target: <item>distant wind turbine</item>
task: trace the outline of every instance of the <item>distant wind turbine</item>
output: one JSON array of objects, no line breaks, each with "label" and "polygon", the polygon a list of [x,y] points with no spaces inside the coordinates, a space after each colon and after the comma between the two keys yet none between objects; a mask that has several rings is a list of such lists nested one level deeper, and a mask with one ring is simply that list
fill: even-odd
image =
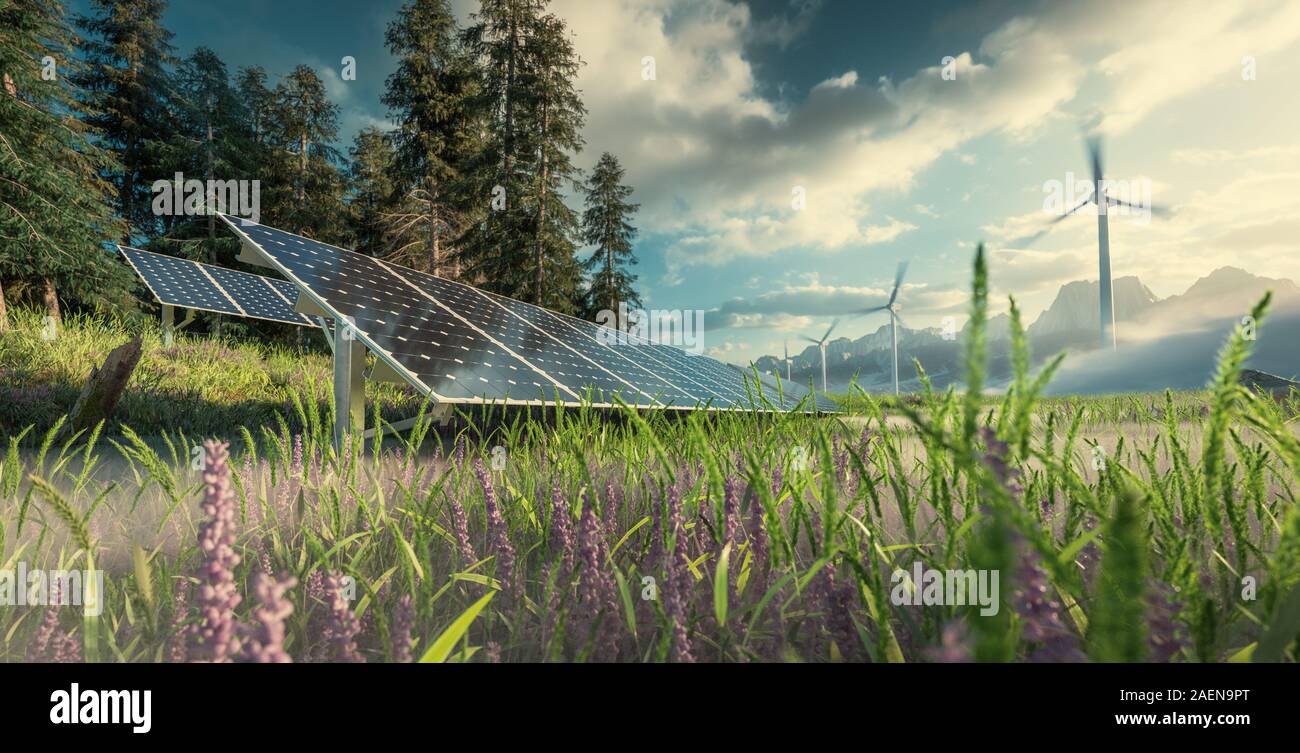
[{"label": "distant wind turbine", "polygon": [[[1032,242],[1048,232],[1052,227],[1089,204],[1097,205],[1099,257],[1099,314],[1101,347],[1115,349],[1117,345],[1108,227],[1108,207],[1117,206],[1142,211],[1148,211],[1157,216],[1167,214],[1167,210],[1158,206],[1140,207],[1108,195],[1104,177],[1101,142],[1099,137],[1093,136],[1086,139],[1090,163],[1092,192],[1078,204],[1064,213],[1050,220],[1042,230],[1028,238],[1028,242]],[[1099,204],[1098,197],[1103,199]]]},{"label": "distant wind turbine", "polygon": [[909,264],[905,261],[899,263],[893,288],[886,304],[853,312],[856,316],[885,311],[889,313],[890,321],[892,348],[893,380],[895,395],[899,394],[900,389],[899,384],[898,341],[897,327],[900,321],[897,302],[899,292]]},{"label": "distant wind turbine", "polygon": [[822,369],[822,378],[823,392],[827,392],[827,343],[830,335],[837,325],[839,320],[837,319],[833,320],[821,339],[814,339],[803,335],[803,339],[815,344],[819,347],[821,355]]},{"label": "distant wind turbine", "polygon": [[789,356],[788,349],[788,340],[783,342],[784,354],[784,362],[787,368],[787,381],[792,381],[791,376],[791,367],[792,361]]}]

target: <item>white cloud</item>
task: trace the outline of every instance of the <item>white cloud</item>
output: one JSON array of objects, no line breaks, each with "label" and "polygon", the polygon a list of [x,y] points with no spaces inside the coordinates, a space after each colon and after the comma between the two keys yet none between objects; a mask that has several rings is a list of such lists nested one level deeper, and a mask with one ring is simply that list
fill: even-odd
[{"label": "white cloud", "polygon": [[[590,111],[586,135],[591,154],[610,149],[623,159],[642,206],[642,233],[676,238],[667,251],[671,282],[685,267],[788,252],[829,254],[896,236],[898,221],[876,215],[868,197],[910,190],[918,174],[943,155],[984,134],[1001,133],[1015,139],[1028,138],[1045,121],[1066,116],[1061,111],[1092,78],[1106,85],[1098,96],[1106,131],[1130,127],[1154,109],[1199,87],[1229,84],[1244,54],[1265,56],[1300,36],[1300,3],[1264,1],[1249,5],[1172,1],[1137,4],[1108,0],[1045,6],[1038,15],[1014,18],[986,37],[978,49],[957,54],[957,80],[943,81],[938,64],[898,80],[870,81],[853,69],[828,78],[795,103],[764,96],[745,52],[760,27],[745,5],[719,0],[624,0],[595,4],[579,0],[559,0],[553,7],[570,22],[585,65],[579,83]],[[642,81],[640,60],[648,54],[656,59],[656,81]],[[803,212],[791,209],[791,189],[805,186],[808,202]]]},{"label": "white cloud", "polygon": [[889,223],[883,225],[867,226],[863,234],[863,241],[868,245],[887,243],[891,242],[906,232],[917,229],[916,225],[889,217]]}]

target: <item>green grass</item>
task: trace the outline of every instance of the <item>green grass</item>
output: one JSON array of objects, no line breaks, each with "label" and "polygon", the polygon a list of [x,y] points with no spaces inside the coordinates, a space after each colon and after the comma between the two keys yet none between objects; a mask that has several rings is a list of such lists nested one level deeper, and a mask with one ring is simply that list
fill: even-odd
[{"label": "green grass", "polygon": [[[42,432],[71,409],[92,367],[100,365],[111,350],[138,333],[143,335],[142,357],[108,430],[114,434],[118,423],[139,428],[142,433],[155,434],[164,428],[194,436],[231,436],[235,427],[273,424],[278,413],[296,431],[301,429],[294,400],[324,408],[330,399],[332,386],[329,355],[280,345],[178,336],[173,347],[163,347],[157,326],[80,315],[69,317],[55,340],[45,340],[42,319],[29,311],[10,312],[14,328],[0,339],[0,436],[16,433],[29,426]],[[417,410],[421,400],[414,391],[382,382],[368,384],[368,405],[380,405],[386,418],[399,417]],[[321,339],[319,329],[306,330],[303,337]]]},{"label": "green grass", "polygon": [[[355,577],[360,650],[370,661],[395,658],[394,618],[403,595],[413,598],[412,657],[448,661],[670,661],[689,655],[699,661],[1023,661],[1043,655],[1038,631],[1049,614],[1056,639],[1095,660],[1295,661],[1300,630],[1300,515],[1295,497],[1300,471],[1296,402],[1262,399],[1235,384],[1251,342],[1236,334],[1226,343],[1215,384],[1203,393],[1038,399],[1049,373],[1029,374],[1026,354],[1016,354],[1017,374],[1005,394],[927,390],[902,400],[855,393],[841,416],[621,413],[566,408],[542,421],[521,414],[467,415],[443,432],[423,424],[396,442],[339,457],[329,448],[330,407],[324,357],[255,346],[184,340],[169,351],[152,339],[114,428],[59,439],[57,406],[4,407],[7,452],[0,466],[0,568],[93,561],[108,571],[104,615],[91,621],[62,609],[60,629],[80,640],[89,659],[156,662],[197,618],[169,597],[178,581],[192,582],[202,557],[196,546],[204,479],[189,463],[198,435],[230,440],[237,504],[235,581],[245,598],[237,617],[250,620],[252,577],[264,569],[298,578],[286,647],[295,660],[332,659],[322,628],[326,607],[310,585],[325,572]],[[78,382],[90,364],[127,336],[115,325],[75,319],[55,344],[41,342],[33,320],[20,318],[17,330],[0,340],[0,368],[19,375],[21,389]],[[939,570],[983,568],[1001,576],[1000,610],[987,618],[970,605],[907,606],[892,599],[891,573],[918,563]],[[0,660],[22,660],[43,617],[44,609],[0,609]],[[487,472],[501,517],[494,521],[472,461],[506,461]],[[979,332],[987,296],[981,259],[975,271],[974,331]],[[386,412],[414,411],[419,403],[385,387]],[[983,354],[977,345],[967,352],[967,373],[980,373]],[[513,548],[513,568],[498,562],[503,539]],[[1172,607],[1152,596],[1173,593]]]}]

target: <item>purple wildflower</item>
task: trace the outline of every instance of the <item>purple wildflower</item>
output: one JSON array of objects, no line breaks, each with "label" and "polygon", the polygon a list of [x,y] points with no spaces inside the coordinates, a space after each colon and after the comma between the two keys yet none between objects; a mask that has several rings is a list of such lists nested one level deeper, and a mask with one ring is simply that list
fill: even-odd
[{"label": "purple wildflower", "polygon": [[1016,572],[1016,582],[1013,597],[1014,607],[1022,622],[1022,634],[1025,640],[1036,647],[1027,656],[1030,662],[1044,663],[1083,662],[1085,657],[1079,646],[1078,637],[1062,622],[1062,605],[1053,597],[1049,580],[1039,563],[1037,554],[1022,542],[1022,556]]},{"label": "purple wildflower", "polygon": [[551,528],[554,533],[553,546],[561,553],[562,576],[566,577],[572,573],[575,546],[573,528],[570,517],[570,511],[564,499],[563,492],[558,482],[552,486],[551,501]]},{"label": "purple wildflower", "polygon": [[928,661],[942,663],[968,663],[973,661],[973,653],[968,631],[964,622],[954,621],[943,626],[940,645],[925,649],[924,653]]},{"label": "purple wildflower", "polygon": [[1011,456],[1009,445],[997,438],[995,431],[989,427],[982,427],[980,431],[986,448],[983,461],[993,474],[996,480],[1013,496],[1018,496],[1024,492],[1020,483],[1021,471],[1010,464]]},{"label": "purple wildflower", "polygon": [[590,638],[593,642],[591,656],[595,661],[612,661],[618,652],[615,638],[617,623],[613,617],[617,611],[616,588],[611,577],[605,569],[606,549],[602,534],[603,526],[595,513],[594,506],[589,502],[584,505],[579,538],[579,551],[582,567],[579,595],[579,634],[584,641]]},{"label": "purple wildflower", "polygon": [[52,662],[57,663],[81,663],[81,644],[74,632],[70,630],[61,632],[55,635],[51,642],[51,648],[53,655]]},{"label": "purple wildflower", "polygon": [[669,658],[673,663],[694,663],[687,627],[689,619],[689,603],[693,577],[689,570],[689,561],[685,552],[685,532],[680,495],[676,487],[670,487],[668,499],[668,518],[667,531],[671,531],[674,537],[674,546],[667,558],[664,594],[664,607],[672,632],[672,640]]},{"label": "purple wildflower", "polygon": [[851,585],[837,586],[834,568],[831,564],[827,564],[816,577],[812,591],[809,595],[810,603],[820,610],[821,615],[818,621],[822,623],[839,650],[840,654],[847,659],[856,658],[858,648],[861,642],[852,621],[851,613],[853,601],[853,590]]},{"label": "purple wildflower", "polygon": [[462,560],[462,567],[468,567],[479,560],[469,539],[467,515],[454,492],[449,497],[449,506],[452,519],[452,526],[457,540],[460,556]]},{"label": "purple wildflower", "polygon": [[329,621],[326,630],[326,637],[332,645],[335,661],[349,663],[362,663],[366,660],[357,651],[356,637],[360,631],[360,624],[350,607],[344,591],[344,576],[336,571],[324,577],[324,585],[329,613]]},{"label": "purple wildflower", "polygon": [[62,600],[60,586],[56,585],[51,603],[46,608],[42,622],[28,647],[27,662],[39,662],[45,660],[51,641],[54,637],[59,626],[59,613]]},{"label": "purple wildflower", "polygon": [[724,499],[723,503],[724,523],[723,540],[719,548],[731,544],[734,552],[739,545],[739,533],[740,529],[739,514],[739,481],[734,477],[729,476],[724,481]]},{"label": "purple wildflower", "polygon": [[474,472],[484,492],[484,498],[488,527],[497,563],[496,572],[497,578],[502,584],[503,589],[508,595],[513,593],[515,558],[515,552],[508,534],[508,527],[501,514],[496,493],[486,467],[480,458],[474,460]]},{"label": "purple wildflower", "polygon": [[415,612],[412,597],[408,594],[404,594],[399,599],[394,611],[391,632],[392,649],[394,661],[401,663],[408,663],[412,661],[411,645],[412,633],[415,617]]},{"label": "purple wildflower", "polygon": [[455,443],[453,456],[456,467],[459,468],[463,467],[464,462],[466,455],[466,441],[463,435],[457,437]]},{"label": "purple wildflower", "polygon": [[234,611],[242,599],[234,583],[234,570],[241,560],[232,547],[235,540],[233,529],[236,507],[231,485],[226,443],[209,440],[206,444],[206,462],[203,477],[206,488],[202,509],[209,519],[199,527],[199,546],[206,559],[199,572],[199,613],[202,621],[195,628],[201,660],[224,663],[238,653],[239,647]]},{"label": "purple wildflower", "polygon": [[302,434],[295,434],[293,438],[293,442],[290,471],[291,476],[300,481],[304,478],[304,458],[303,439]]},{"label": "purple wildflower", "polygon": [[278,582],[266,573],[258,573],[254,579],[254,591],[260,604],[252,610],[259,627],[252,634],[245,648],[245,660],[255,663],[292,663],[292,659],[283,645],[286,634],[285,621],[294,611],[292,602],[285,598],[285,591],[297,585],[297,578],[290,576]]}]

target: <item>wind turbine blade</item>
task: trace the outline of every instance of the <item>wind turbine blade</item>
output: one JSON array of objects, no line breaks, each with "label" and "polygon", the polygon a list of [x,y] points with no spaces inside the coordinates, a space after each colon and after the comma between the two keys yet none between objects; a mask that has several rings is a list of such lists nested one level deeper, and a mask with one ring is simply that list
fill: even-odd
[{"label": "wind turbine blade", "polygon": [[851,312],[851,316],[863,316],[868,314],[886,310],[889,308],[888,304],[882,305]]},{"label": "wind turbine blade", "polygon": [[1171,215],[1172,211],[1162,205],[1139,206],[1126,201],[1106,196],[1107,205],[1112,206],[1123,207],[1140,212],[1149,211],[1153,216],[1166,217]]},{"label": "wind turbine blade", "polygon": [[908,262],[904,261],[899,263],[897,270],[893,288],[887,305],[893,304],[897,297],[900,288],[908,267]]},{"label": "wind turbine blade", "polygon": [[1054,224],[1059,222],[1069,216],[1074,214],[1087,205],[1093,202],[1094,198],[1092,195],[1089,195],[1072,208],[1062,215],[1056,217],[1049,221],[1049,224]]},{"label": "wind turbine blade", "polygon": [[1081,209],[1093,201],[1093,197],[1089,195],[1065,213],[1055,216],[1045,222],[1043,227],[1035,232],[1014,238],[1007,242],[1007,246],[1011,248],[1023,248],[1032,245],[1050,232],[1054,227],[1065,219],[1075,214]]},{"label": "wind turbine blade", "polygon": [[1087,139],[1087,144],[1092,174],[1092,179],[1094,185],[1103,178],[1102,150],[1100,136],[1092,136]]},{"label": "wind turbine blade", "polygon": [[900,329],[907,328],[907,326],[902,316],[895,312],[894,311],[893,315],[897,323],[897,325]]},{"label": "wind turbine blade", "polygon": [[819,341],[813,338],[806,336],[801,336],[802,339],[811,343],[820,345]]},{"label": "wind turbine blade", "polygon": [[834,319],[823,336],[821,341],[824,342],[828,339],[833,330],[835,329],[839,322],[839,318]]}]

